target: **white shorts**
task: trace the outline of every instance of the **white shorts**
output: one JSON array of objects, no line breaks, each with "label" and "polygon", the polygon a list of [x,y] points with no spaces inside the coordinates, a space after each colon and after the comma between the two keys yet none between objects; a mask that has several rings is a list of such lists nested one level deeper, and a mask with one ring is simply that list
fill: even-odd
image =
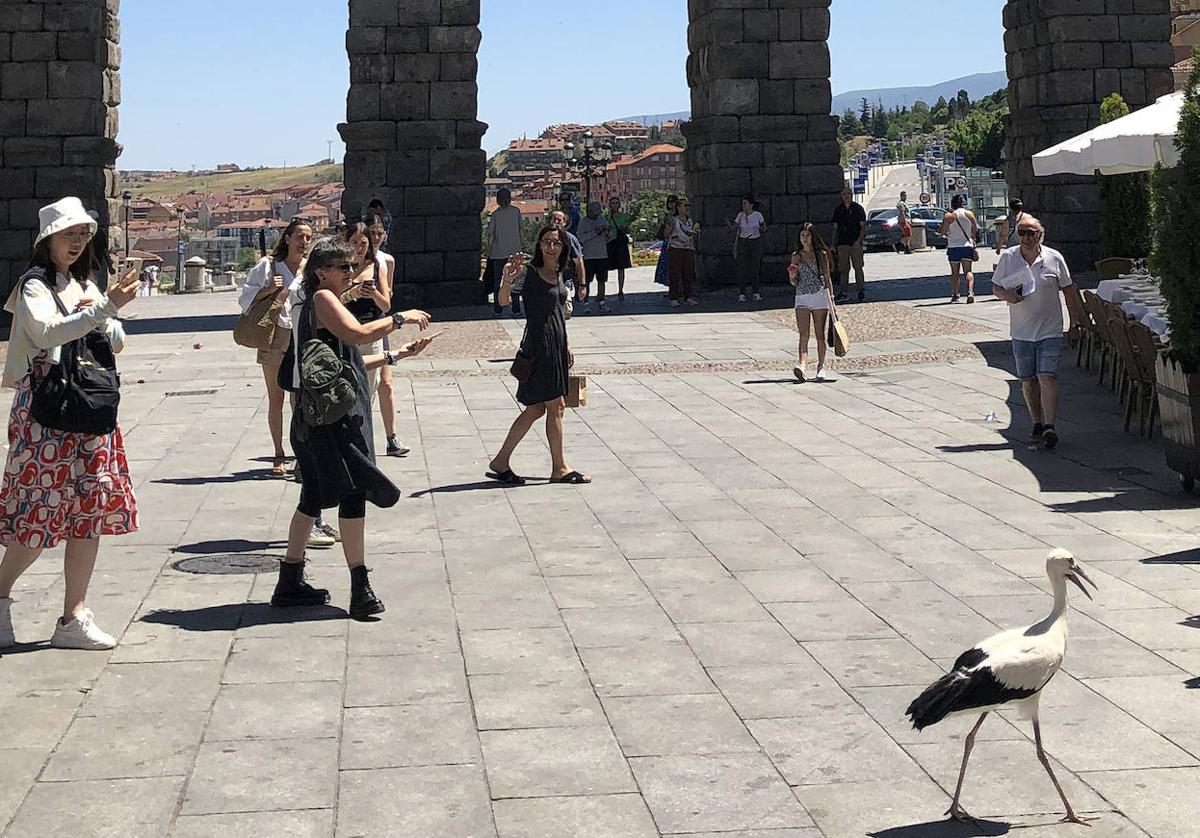
[{"label": "white shorts", "polygon": [[811,310],[829,310],[831,306],[829,296],[827,291],[822,291],[810,294],[797,294],[795,298],[795,308],[805,308]]}]

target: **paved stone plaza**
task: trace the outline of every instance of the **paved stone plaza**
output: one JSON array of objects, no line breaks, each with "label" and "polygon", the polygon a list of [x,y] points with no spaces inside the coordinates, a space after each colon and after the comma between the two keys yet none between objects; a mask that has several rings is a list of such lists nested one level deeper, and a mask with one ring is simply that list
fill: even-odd
[{"label": "paved stone plaza", "polygon": [[[1036,760],[1027,723],[993,717],[981,730],[962,802],[982,823],[944,824],[968,719],[914,733],[902,715],[907,702],[974,641],[1050,610],[1043,560],[1051,545],[1071,548],[1101,586],[1094,604],[1075,598],[1067,662],[1042,699],[1045,741],[1076,809],[1101,816],[1087,836],[1186,836],[1200,817],[1195,788],[1200,779],[1200,633],[1188,616],[1200,610],[1200,519],[1165,467],[1158,443],[1121,432],[1116,397],[1067,362],[1062,447],[1050,454],[1020,444],[1028,429],[1004,351],[1004,306],[984,296],[976,306],[947,306],[941,279],[869,282],[872,304],[845,309],[864,324],[884,305],[957,325],[953,334],[915,338],[926,362],[911,364],[913,348],[880,341],[855,350],[876,360],[825,385],[789,383],[795,336],[778,314],[710,300],[696,310],[668,310],[644,272],[635,272],[625,313],[570,321],[579,361],[591,369],[590,406],[568,415],[568,458],[594,485],[503,488],[481,476],[516,410],[502,360],[518,331],[510,319],[453,322],[440,350],[397,379],[401,434],[414,453],[382,464],[406,492],[396,509],[368,514],[368,557],[387,612],[379,623],[347,622],[348,581],[339,550],[314,552],[312,575],[335,596],[329,609],[278,612],[266,606],[274,574],[210,575],[183,571],[224,555],[280,556],[298,485],[270,479],[264,399],[252,353],[231,343],[232,294],[137,300],[125,355],[123,421],[139,491],[143,531],[104,544],[90,601],[100,623],[122,639],[112,654],[60,652],[46,647],[63,592],[57,551],[22,578],[14,610],[21,647],[0,659],[0,832],[12,838],[177,836],[472,838],[806,838],[1085,834],[1055,823],[1062,808]],[[938,275],[945,256],[869,255],[869,276]],[[549,470],[544,440],[531,434],[513,466],[535,477]]]}]

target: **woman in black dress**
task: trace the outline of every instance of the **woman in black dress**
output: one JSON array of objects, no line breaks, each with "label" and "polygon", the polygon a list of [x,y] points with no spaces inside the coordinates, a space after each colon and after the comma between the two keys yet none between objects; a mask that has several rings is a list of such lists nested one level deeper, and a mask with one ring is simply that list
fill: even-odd
[{"label": "woman in black dress", "polygon": [[[369,585],[364,546],[366,502],[388,509],[399,500],[400,491],[376,468],[367,372],[424,351],[430,340],[422,339],[401,346],[398,351],[362,356],[357,346],[380,340],[408,322],[427,328],[429,315],[417,310],[389,314],[363,324],[342,304],[356,270],[352,246],[343,241],[325,239],[315,243],[303,272],[304,301],[294,313],[294,355],[299,356],[306,343],[314,338],[327,344],[352,372],[358,400],[348,415],[330,425],[309,425],[299,410],[293,412],[290,438],[301,472],[301,494],[289,531],[288,546],[271,603],[279,607],[325,604],[329,598],[327,590],[314,588],[304,580],[304,551],[316,517],[323,509],[338,507],[342,545],[352,582],[349,615],[358,620],[384,611],[384,607]],[[293,374],[303,392],[297,361],[293,360]]]},{"label": "woman in black dress", "polygon": [[518,386],[517,399],[525,408],[512,425],[500,451],[491,462],[487,477],[520,486],[526,481],[511,470],[510,461],[512,453],[537,420],[545,415],[547,439],[552,459],[551,483],[590,484],[591,478],[567,466],[563,450],[563,418],[573,357],[568,345],[564,309],[569,293],[562,279],[562,274],[572,254],[563,234],[555,227],[546,227],[539,233],[536,251],[528,267],[524,264],[524,254],[518,252],[507,262],[502,276],[499,294],[501,305],[508,305],[512,294],[520,294],[526,303],[526,327],[521,344],[521,352],[532,359],[533,374]]}]

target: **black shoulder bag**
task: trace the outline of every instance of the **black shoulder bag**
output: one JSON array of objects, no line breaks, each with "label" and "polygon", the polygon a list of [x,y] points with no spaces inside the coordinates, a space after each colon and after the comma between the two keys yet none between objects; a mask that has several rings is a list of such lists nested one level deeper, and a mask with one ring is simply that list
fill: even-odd
[{"label": "black shoulder bag", "polygon": [[[51,365],[45,374],[32,382],[32,400],[31,411],[34,419],[44,427],[62,431],[95,435],[105,435],[115,431],[120,397],[120,384],[111,343],[103,332],[92,330],[85,336],[61,345],[59,362]],[[45,283],[64,317],[69,315],[54,287],[42,277],[33,277]]]}]

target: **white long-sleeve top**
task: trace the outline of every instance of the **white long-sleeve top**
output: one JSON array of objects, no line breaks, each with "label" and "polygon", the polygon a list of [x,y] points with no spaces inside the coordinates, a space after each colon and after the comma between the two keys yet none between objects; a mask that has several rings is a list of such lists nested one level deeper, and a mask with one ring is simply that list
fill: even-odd
[{"label": "white long-sleeve top", "polygon": [[282,328],[292,330],[293,326],[291,313],[293,306],[300,303],[299,291],[302,286],[302,272],[294,276],[283,261],[274,261],[269,257],[263,257],[248,274],[246,282],[239,297],[239,304],[243,312],[249,309],[261,291],[272,284],[273,276],[277,274],[282,277],[285,286],[289,292],[277,318],[277,325]]},{"label": "white long-sleeve top", "polygon": [[[27,273],[11,294],[5,306],[13,318],[3,376],[3,386],[13,388],[28,372],[32,358],[47,350],[50,363],[57,363],[60,357],[60,347],[95,330],[103,330],[110,340],[114,352],[120,352],[124,346],[125,331],[116,317],[118,309],[91,280],[81,284],[59,273],[56,278],[56,290],[68,314],[62,315],[45,281],[26,281]],[[77,311],[76,305],[83,299],[93,300],[91,304]]]}]

